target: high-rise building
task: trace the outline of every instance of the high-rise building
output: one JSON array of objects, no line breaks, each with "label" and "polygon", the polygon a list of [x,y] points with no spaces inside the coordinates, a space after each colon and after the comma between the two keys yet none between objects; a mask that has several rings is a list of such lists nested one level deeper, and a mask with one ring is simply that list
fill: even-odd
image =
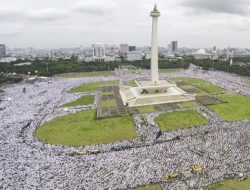
[{"label": "high-rise building", "polygon": [[5,57],[6,55],[6,48],[5,44],[0,44],[0,57]]},{"label": "high-rise building", "polygon": [[178,49],[178,41],[172,41],[171,44],[171,50],[172,52],[176,52]]},{"label": "high-rise building", "polygon": [[136,51],[136,46],[129,46],[128,49],[129,52]]},{"label": "high-rise building", "polygon": [[120,44],[120,51],[119,49],[120,56],[124,57],[127,56],[128,50],[128,44]]},{"label": "high-rise building", "polygon": [[105,55],[105,49],[103,45],[98,43],[97,44],[93,44],[92,46],[93,54],[94,57],[104,57]]}]

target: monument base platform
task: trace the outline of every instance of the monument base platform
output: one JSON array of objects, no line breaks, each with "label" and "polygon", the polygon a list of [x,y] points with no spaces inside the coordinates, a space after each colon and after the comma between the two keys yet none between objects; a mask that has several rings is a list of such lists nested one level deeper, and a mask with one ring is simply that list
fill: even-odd
[{"label": "monument base platform", "polygon": [[149,81],[136,81],[139,87],[135,87],[125,86],[120,87],[120,94],[122,98],[124,105],[130,107],[145,106],[158,104],[173,103],[190,101],[194,101],[196,96],[195,94],[189,94],[177,87],[175,83],[174,82],[166,81],[160,81],[156,84],[153,84]]}]

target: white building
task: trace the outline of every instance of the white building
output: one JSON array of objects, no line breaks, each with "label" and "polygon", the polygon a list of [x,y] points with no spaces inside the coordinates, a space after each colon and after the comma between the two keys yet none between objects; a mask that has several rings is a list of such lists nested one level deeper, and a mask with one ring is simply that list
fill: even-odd
[{"label": "white building", "polygon": [[133,61],[142,60],[142,53],[138,51],[131,51],[133,52],[128,52],[127,55],[127,60],[129,61]]},{"label": "white building", "polygon": [[205,49],[199,49],[198,51],[192,54],[195,58],[196,59],[211,59],[212,55],[209,53],[207,53]]},{"label": "white building", "polygon": [[98,58],[103,57],[105,56],[105,49],[103,45],[99,43],[95,44],[92,45],[93,55],[95,57],[100,57]]}]

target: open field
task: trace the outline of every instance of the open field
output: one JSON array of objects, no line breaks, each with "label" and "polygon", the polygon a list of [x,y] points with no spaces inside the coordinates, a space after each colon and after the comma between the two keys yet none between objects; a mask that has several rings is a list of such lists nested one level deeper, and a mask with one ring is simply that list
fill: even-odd
[{"label": "open field", "polygon": [[130,82],[129,80],[129,85],[133,87],[138,87],[137,82],[136,84],[135,80],[131,80]]},{"label": "open field", "polygon": [[170,80],[177,81],[181,81],[191,85],[199,85],[197,86],[204,85],[210,85],[210,83],[200,79],[185,77],[181,77],[183,78],[173,78]]},{"label": "open field", "polygon": [[98,90],[101,85],[105,85],[116,84],[119,82],[117,81],[103,81],[105,82],[90,83],[84,84],[78,87],[72,89],[71,91],[75,93],[81,92],[85,92],[94,91]]},{"label": "open field", "polygon": [[136,107],[136,108],[139,112],[139,113],[143,114],[148,113],[156,112],[155,108],[152,106],[144,106],[140,107]]},{"label": "open field", "polygon": [[45,143],[66,145],[73,146],[101,144],[113,143],[117,141],[130,140],[136,138],[136,132],[134,124],[132,118],[128,116],[110,118],[106,119],[96,119],[96,112],[93,110],[87,110],[89,111],[84,111],[57,118],[41,126],[37,129],[35,133],[38,139]]},{"label": "open field", "polygon": [[198,96],[202,96],[210,94],[220,94],[228,92],[225,89],[221,88],[218,86],[212,84],[206,81],[200,79],[184,77],[185,78],[173,78],[172,80],[178,83],[183,82],[183,84],[180,84],[179,87],[185,91],[189,93],[194,93]]},{"label": "open field", "polygon": [[175,130],[197,126],[205,124],[207,124],[207,120],[205,118],[195,111],[191,110],[192,111],[184,111],[167,113],[163,114],[156,118],[156,122],[163,131],[168,131]]},{"label": "open field", "polygon": [[230,179],[222,181],[217,182],[205,188],[205,190],[249,190],[250,188],[250,177],[247,178],[247,179],[240,181],[239,181],[235,179]]},{"label": "open field", "polygon": [[130,189],[131,190],[162,190],[161,186],[157,184],[153,185],[150,185],[136,188]]},{"label": "open field", "polygon": [[75,101],[67,103],[61,106],[64,107],[71,107],[85,105],[89,105],[94,104],[94,96],[83,96],[81,97]]},{"label": "open field", "polygon": [[102,92],[101,95],[114,95],[114,92],[110,91],[112,92],[109,91],[107,92]]},{"label": "open field", "polygon": [[201,85],[203,86],[199,86],[199,90],[200,89],[210,94],[220,94],[225,92],[226,90],[219,87],[215,85]]},{"label": "open field", "polygon": [[193,108],[197,106],[198,105],[194,102],[182,102],[184,103],[179,103],[178,106],[182,108]]},{"label": "open field", "polygon": [[89,73],[90,72],[86,73],[71,73],[58,75],[61,77],[66,78],[78,78],[87,77],[91,77],[106,76],[114,76],[114,73],[112,72],[93,72]]},{"label": "open field", "polygon": [[214,105],[209,106],[209,108],[213,111],[217,113],[223,118],[228,121],[235,121],[239,120],[246,119],[250,118],[250,98],[239,94],[234,94],[236,95],[222,95],[218,96],[220,99],[229,103]]}]

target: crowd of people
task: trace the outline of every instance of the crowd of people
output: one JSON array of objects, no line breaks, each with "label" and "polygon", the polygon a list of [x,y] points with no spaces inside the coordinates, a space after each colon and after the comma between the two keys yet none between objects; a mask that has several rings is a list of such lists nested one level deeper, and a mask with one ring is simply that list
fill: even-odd
[{"label": "crowd of people", "polygon": [[[234,177],[240,174],[247,174],[250,170],[250,119],[230,123],[225,121],[205,107],[196,108],[198,112],[208,119],[208,124],[192,128],[166,132],[161,132],[154,120],[160,113],[153,113],[133,116],[136,126],[138,137],[132,141],[125,141],[104,145],[93,145],[82,147],[72,147],[44,144],[37,139],[34,134],[37,127],[43,123],[59,116],[87,109],[95,109],[95,105],[66,108],[59,107],[65,103],[73,101],[83,95],[70,93],[71,88],[87,83],[115,79],[115,77],[93,77],[89,78],[71,79],[52,78],[50,83],[44,81],[31,84],[24,83],[8,85],[3,88],[4,93],[0,107],[0,189],[10,190],[15,189],[84,189],[88,190],[119,189],[127,189],[152,183],[159,183],[163,189],[201,189],[209,184],[227,177]],[[230,91],[237,92],[250,96],[250,89],[245,84],[241,77],[226,73],[215,71],[209,71],[205,73],[196,68],[192,68],[179,73],[167,74],[162,77],[176,76],[197,77],[214,83]],[[118,79],[130,81],[141,77],[134,73],[130,75],[117,76]],[[201,165],[202,171],[194,173],[184,173],[195,165]],[[76,154],[80,150],[100,150],[99,154]],[[163,177],[174,173],[178,174],[178,178],[164,182]],[[25,93],[22,88],[26,88]],[[147,78],[146,74],[142,77]]]}]

